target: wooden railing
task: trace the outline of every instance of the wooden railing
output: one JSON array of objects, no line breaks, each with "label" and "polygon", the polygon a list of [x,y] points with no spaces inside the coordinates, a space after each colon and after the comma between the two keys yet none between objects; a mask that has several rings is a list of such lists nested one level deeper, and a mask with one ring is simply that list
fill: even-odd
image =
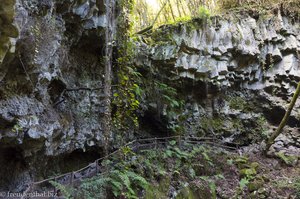
[{"label": "wooden railing", "polygon": [[[150,138],[140,139],[132,141],[128,143],[122,147],[104,157],[97,159],[93,162],[86,166],[78,170],[67,173],[40,181],[29,184],[23,195],[22,199],[26,198],[26,194],[32,192],[37,191],[41,191],[43,187],[52,190],[56,193],[56,188],[49,182],[53,181],[59,183],[63,185],[76,186],[80,185],[83,179],[89,178],[102,173],[106,173],[105,169],[101,164],[102,161],[111,157],[121,152],[123,147],[130,147],[132,151],[137,152],[148,149],[155,149],[167,147],[170,141],[175,140],[177,145],[180,147],[184,147],[188,144],[193,145],[197,145],[204,144],[211,145],[215,147],[223,148],[234,152],[237,151],[237,147],[232,147],[224,144],[219,140],[214,138],[204,137],[190,137],[186,138],[179,136],[171,136],[173,137]],[[238,146],[232,143],[230,144],[232,145]]]}]

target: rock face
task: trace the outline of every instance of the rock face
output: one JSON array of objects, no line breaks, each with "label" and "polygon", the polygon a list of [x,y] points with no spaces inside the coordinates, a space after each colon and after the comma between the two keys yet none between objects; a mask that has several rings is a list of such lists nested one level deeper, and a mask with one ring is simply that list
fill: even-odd
[{"label": "rock face", "polygon": [[[188,23],[160,27],[149,35],[143,37],[139,43],[139,52],[136,64],[149,73],[154,73],[152,76],[177,89],[185,103],[183,114],[183,123],[188,134],[208,135],[221,138],[226,142],[234,142],[245,145],[255,141],[260,141],[273,131],[280,121],[300,79],[300,64],[298,52],[300,48],[300,22],[284,16],[279,13],[270,18],[264,17],[257,19],[247,16],[231,17],[226,19],[218,17],[210,19],[196,19]],[[294,131],[299,133],[300,119],[299,102],[298,100],[288,124]],[[299,146],[299,141],[294,141],[297,138],[288,140],[285,146]],[[177,117],[168,117],[168,122],[180,122]],[[154,67],[159,72],[152,72]]]},{"label": "rock face", "polygon": [[[103,145],[102,123],[104,110],[103,101],[103,93],[104,67],[100,60],[104,56],[106,23],[105,16],[105,8],[103,0],[35,0],[28,1],[18,0],[2,0],[0,6],[0,184],[0,190],[21,191],[26,183],[48,177],[53,166],[62,159],[65,161],[65,154],[75,152],[72,156],[85,156],[81,150],[95,146],[99,147]],[[156,80],[155,86],[160,86],[165,96],[156,87],[146,94],[146,101],[142,104],[145,111],[144,123],[163,125],[167,128],[156,128],[160,131],[175,129],[176,125],[183,126],[187,135],[207,135],[221,138],[227,142],[236,142],[242,146],[254,141],[259,141],[273,129],[269,126],[278,124],[300,77],[297,51],[300,47],[300,31],[299,22],[279,15],[270,19],[263,18],[258,20],[247,16],[227,19],[214,18],[210,21],[197,19],[190,23],[161,27],[144,41],[153,40],[152,44],[139,42],[139,55],[135,61],[141,69],[145,80]],[[299,125],[300,115],[298,102],[290,120],[287,132],[279,138],[273,149],[280,150],[284,147],[299,154]],[[177,88],[178,97],[185,102],[181,112],[170,111],[170,103],[177,108],[179,103],[168,96],[175,92],[164,84]]]},{"label": "rock face", "polygon": [[[37,174],[27,173],[28,169],[32,169],[37,165],[46,165],[47,161],[36,160],[36,157],[53,156],[71,152],[77,149],[84,149],[88,146],[102,145],[102,124],[101,126],[103,107],[103,66],[99,60],[103,54],[105,46],[104,37],[106,24],[104,3],[100,0],[89,0],[77,1],[73,0],[59,1],[54,0],[12,1],[3,0],[0,6],[1,43],[0,50],[0,149],[1,156],[0,161],[1,167],[6,167],[0,171],[0,190],[17,190]],[[14,172],[7,173],[7,151],[11,151],[11,162],[16,161],[19,163],[11,165]]]},{"label": "rock face", "polygon": [[[194,20],[193,24],[182,24],[175,27],[164,27],[158,30],[162,37],[166,39],[164,44],[155,45],[151,50],[150,54],[152,62],[159,61],[166,61],[173,62],[174,70],[178,71],[177,76],[210,82],[216,85],[230,87],[237,85],[242,88],[253,90],[265,89],[270,90],[278,88],[283,90],[276,93],[281,94],[286,97],[292,95],[300,78],[300,72],[297,57],[297,50],[300,50],[300,23],[279,15],[273,18],[256,20],[250,17],[244,17],[240,19],[231,19],[225,20],[216,17],[203,25],[203,21]],[[160,39],[154,38],[155,43]]]}]

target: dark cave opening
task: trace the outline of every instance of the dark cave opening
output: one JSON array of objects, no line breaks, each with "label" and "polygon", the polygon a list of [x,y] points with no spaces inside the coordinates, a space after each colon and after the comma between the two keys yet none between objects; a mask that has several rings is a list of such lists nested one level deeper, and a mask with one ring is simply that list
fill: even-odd
[{"label": "dark cave opening", "polygon": [[[278,126],[280,123],[285,114],[286,110],[285,110],[281,107],[273,107],[271,110],[267,109],[263,111],[264,114],[269,123],[271,123],[273,125]],[[300,124],[299,120],[294,117],[295,116],[290,116],[288,120],[286,125],[287,125],[294,128],[295,127],[299,127],[300,125]]]},{"label": "dark cave opening", "polygon": [[73,171],[80,169],[86,166],[90,163],[102,157],[104,153],[102,148],[97,147],[90,147],[85,151],[81,149],[77,149],[70,153],[56,157],[50,157],[47,161],[47,165],[45,168],[44,173],[44,177],[48,177],[54,174],[54,173],[59,174],[67,173]]},{"label": "dark cave opening", "polygon": [[171,133],[164,124],[163,121],[163,119],[160,119],[154,115],[158,115],[150,111],[146,111],[143,116],[144,117],[140,117],[140,125],[143,130],[144,128],[147,134],[152,136],[153,137],[160,137],[169,136]]},{"label": "dark cave opening", "polygon": [[[41,157],[38,152],[35,156],[31,156],[28,160],[24,157],[24,151],[20,148],[9,147],[5,148],[0,148],[0,191],[22,191],[27,184],[32,181],[37,181],[62,174],[70,172],[75,171],[84,167],[98,159],[104,155],[103,150],[99,147],[91,147],[84,151],[81,149],[77,149],[71,153],[58,156],[45,156]],[[28,165],[27,161],[30,161],[32,165]]]},{"label": "dark cave opening", "polygon": [[22,151],[20,148],[8,147],[6,148],[0,148],[0,191],[16,190],[19,189],[18,185],[20,185],[19,181],[25,178],[26,178],[24,171],[26,170],[26,164],[23,155]]},{"label": "dark cave opening", "polygon": [[0,118],[0,130],[8,129],[9,128],[13,128],[13,127],[16,123],[16,121],[9,121],[1,117]]},{"label": "dark cave opening", "polygon": [[66,88],[66,84],[62,81],[58,79],[53,79],[55,80],[52,80],[48,86],[48,93],[52,102],[52,103],[56,103],[56,102],[61,99],[59,99],[63,93]]}]

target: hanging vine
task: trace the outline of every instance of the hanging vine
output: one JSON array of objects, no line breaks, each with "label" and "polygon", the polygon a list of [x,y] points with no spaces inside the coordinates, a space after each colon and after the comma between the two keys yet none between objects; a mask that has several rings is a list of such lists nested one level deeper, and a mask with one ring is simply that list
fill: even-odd
[{"label": "hanging vine", "polygon": [[113,123],[116,128],[121,129],[127,129],[131,126],[138,127],[138,119],[136,115],[136,111],[138,108],[140,103],[138,99],[139,95],[141,95],[141,90],[138,84],[140,76],[135,67],[133,63],[134,54],[135,50],[133,41],[130,36],[132,30],[133,24],[130,19],[132,15],[133,10],[134,6],[134,0],[121,0],[118,5],[119,11],[118,15],[117,34],[118,41],[117,42],[117,67],[115,68],[117,75],[116,80],[117,87],[114,91],[112,105],[113,103]]}]

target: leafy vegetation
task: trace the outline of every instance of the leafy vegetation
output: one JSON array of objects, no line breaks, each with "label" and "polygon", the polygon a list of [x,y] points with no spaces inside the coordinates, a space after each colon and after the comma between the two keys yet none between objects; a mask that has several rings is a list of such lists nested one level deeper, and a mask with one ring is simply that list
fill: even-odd
[{"label": "leafy vegetation", "polygon": [[198,17],[202,19],[209,19],[211,16],[211,11],[203,6],[200,6],[199,9]]},{"label": "leafy vegetation", "polygon": [[180,98],[176,89],[169,85],[160,81],[155,80],[151,81],[146,81],[148,80],[144,79],[144,83],[145,97],[153,110],[153,111],[157,111],[157,115],[159,119],[161,119],[165,122],[168,129],[169,130],[174,133],[175,132],[180,132],[181,128],[180,122],[182,118],[180,114],[184,105],[184,101]]},{"label": "leafy vegetation", "polygon": [[61,184],[54,181],[50,181],[50,185],[51,183],[56,189],[60,191],[63,196],[67,199],[71,199],[72,198],[72,194],[74,190],[72,187],[68,187],[61,185]]},{"label": "leafy vegetation", "polygon": [[276,156],[280,159],[287,165],[293,166],[293,165],[297,164],[298,158],[297,156],[291,155],[287,155],[282,152],[278,152],[277,154],[276,152]]},{"label": "leafy vegetation", "polygon": [[214,10],[215,0],[209,0],[205,1],[195,0],[186,1],[182,0],[155,0],[150,3],[145,0],[137,1],[134,11],[135,18],[137,22],[134,29],[137,31],[143,28],[151,26],[153,22],[155,22],[154,27],[158,27],[165,24],[174,24],[183,23],[190,20],[194,18],[203,18],[207,19],[212,15]]},{"label": "leafy vegetation", "polygon": [[297,197],[300,198],[300,178],[299,178],[295,181],[294,186],[294,187],[296,190]]},{"label": "leafy vegetation", "polygon": [[[186,144],[184,148],[177,147],[177,141],[170,141],[166,149],[144,150],[139,154],[135,154],[129,149],[123,150],[122,156],[112,158],[102,163],[102,164],[111,169],[108,173],[86,180],[80,188],[79,192],[86,198],[92,198],[93,194],[97,194],[97,199],[100,196],[105,196],[104,198],[112,195],[112,197],[141,198],[163,198],[167,196],[170,186],[175,186],[179,192],[184,192],[186,185],[185,183],[190,183],[190,188],[194,195],[200,197],[204,194],[209,197],[216,198],[216,182],[220,180],[225,180],[225,177],[219,172],[225,167],[230,167],[230,165],[220,164],[220,160],[215,157],[218,152],[202,146],[197,147]],[[200,179],[202,185],[193,184]],[[177,198],[180,198],[181,193]],[[179,183],[175,185],[174,182]],[[203,190],[197,192],[196,190]]]},{"label": "leafy vegetation", "polygon": [[222,15],[229,12],[232,13],[238,13],[242,11],[251,12],[262,14],[266,15],[271,13],[275,10],[283,9],[281,10],[293,14],[300,14],[300,4],[298,0],[288,0],[284,1],[280,0],[209,0],[205,1],[197,0],[191,0],[187,1],[179,0],[156,0],[152,1],[152,4],[145,0],[141,0],[136,2],[136,6],[134,8],[134,15],[137,22],[134,28],[137,31],[150,26],[157,17],[155,27],[158,27],[164,24],[175,24],[183,22],[195,18],[209,19],[212,15]]},{"label": "leafy vegetation", "polygon": [[[219,197],[232,198],[243,198],[250,196],[253,198],[262,198],[268,196],[267,186],[268,182],[274,183],[266,177],[265,169],[269,167],[268,162],[263,169],[259,162],[252,161],[248,156],[241,156],[221,150],[202,145],[192,145],[181,140],[172,140],[167,144],[166,148],[160,149],[161,148],[142,150],[138,153],[133,152],[130,147],[126,147],[122,148],[121,153],[117,154],[102,162],[104,172],[92,178],[84,180],[80,187],[75,189],[71,189],[58,184],[54,184],[63,194],[67,198],[84,198],[88,199],[97,198],[144,198],[148,199],[157,198],[167,198],[172,194],[177,193],[174,197],[178,199],[189,198],[215,198]],[[296,178],[294,181],[289,180],[280,187],[283,188],[289,188],[299,195],[299,183]],[[230,188],[227,187],[229,182]]]},{"label": "leafy vegetation", "polygon": [[116,128],[121,129],[126,129],[130,126],[138,126],[138,120],[135,112],[138,108],[140,103],[138,99],[141,96],[142,92],[139,86],[140,73],[137,72],[135,67],[133,63],[133,59],[135,55],[135,46],[134,42],[131,38],[132,24],[130,17],[132,13],[134,2],[133,0],[122,0],[119,6],[121,9],[121,13],[118,18],[118,32],[117,36],[118,40],[118,51],[117,66],[115,70],[117,73],[117,77],[116,82],[117,86],[114,91],[112,104],[114,108],[113,115],[113,123]]}]

